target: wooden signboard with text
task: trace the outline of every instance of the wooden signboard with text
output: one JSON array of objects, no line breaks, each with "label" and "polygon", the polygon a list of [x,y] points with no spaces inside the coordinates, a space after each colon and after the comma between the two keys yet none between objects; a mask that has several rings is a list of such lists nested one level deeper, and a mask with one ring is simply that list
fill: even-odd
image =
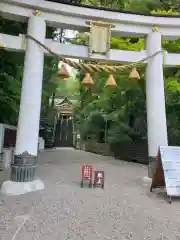
[{"label": "wooden signboard with text", "polygon": [[154,176],[153,176],[150,190],[151,192],[153,188],[165,187],[166,189],[167,196],[169,197],[169,203],[171,203],[171,197],[173,196],[180,197],[180,147],[173,146],[160,146],[159,149],[156,162],[156,170]]},{"label": "wooden signboard with text", "polygon": [[104,189],[104,182],[105,178],[104,180],[105,176],[104,171],[94,171],[94,182],[93,187],[95,188],[96,187],[100,187]]}]

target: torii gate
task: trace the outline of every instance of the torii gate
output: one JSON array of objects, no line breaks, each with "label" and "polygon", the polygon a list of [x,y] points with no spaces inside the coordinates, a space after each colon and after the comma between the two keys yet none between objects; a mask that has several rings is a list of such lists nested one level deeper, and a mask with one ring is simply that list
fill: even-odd
[{"label": "torii gate", "polygon": [[[4,192],[11,192],[15,181],[25,185],[33,183],[34,189],[39,189],[38,185],[34,181],[36,165],[41,101],[43,70],[44,54],[48,55],[51,53],[39,46],[38,41],[49,48],[54,52],[64,57],[94,60],[99,60],[126,63],[136,62],[151,55],[153,56],[146,61],[147,65],[146,74],[146,91],[147,113],[148,135],[148,142],[149,160],[154,161],[157,154],[158,146],[168,144],[165,103],[163,71],[163,65],[171,67],[177,66],[180,59],[180,54],[174,54],[164,53],[164,63],[161,43],[162,39],[177,39],[180,35],[180,18],[176,17],[158,16],[146,16],[138,14],[116,12],[94,8],[57,3],[51,1],[39,0],[0,0],[0,15],[5,18],[17,21],[28,21],[28,25],[27,34],[37,40],[36,42],[32,38],[28,38],[25,42],[24,36],[12,36],[1,33],[0,38],[1,47],[3,47],[9,51],[25,51],[24,70],[21,99],[14,162],[12,168],[11,181],[4,184]],[[106,38],[107,42],[103,42],[99,52],[97,51],[97,41],[91,36],[91,47],[72,45],[67,45],[45,38],[46,29],[46,25],[67,29],[83,31],[89,31],[88,21],[93,21],[99,20],[105,23],[114,26],[111,31],[113,36],[129,36],[146,37],[146,43],[145,49],[139,52],[129,51],[113,50],[109,49],[108,32],[101,31],[100,34]],[[94,28],[96,33],[101,30]],[[67,1],[63,0],[63,3]],[[152,55],[158,52],[160,53]]]}]

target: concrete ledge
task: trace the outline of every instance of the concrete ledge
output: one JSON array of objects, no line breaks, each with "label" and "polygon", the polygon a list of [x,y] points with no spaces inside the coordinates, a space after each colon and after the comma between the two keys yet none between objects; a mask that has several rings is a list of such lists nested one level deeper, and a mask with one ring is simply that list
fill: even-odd
[{"label": "concrete ledge", "polygon": [[5,194],[6,195],[10,195],[14,196],[24,194],[30,192],[44,189],[44,183],[40,180],[35,180],[31,182],[14,182],[9,180],[4,182],[3,183],[1,187],[1,193]]},{"label": "concrete ledge", "polygon": [[152,182],[152,178],[150,178],[146,176],[142,178],[142,181],[145,183],[151,184]]}]

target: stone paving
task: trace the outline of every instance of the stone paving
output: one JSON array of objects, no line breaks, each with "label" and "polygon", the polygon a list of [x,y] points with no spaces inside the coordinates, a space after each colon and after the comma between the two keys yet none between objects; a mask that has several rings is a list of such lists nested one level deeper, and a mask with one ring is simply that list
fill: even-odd
[{"label": "stone paving", "polygon": [[[147,175],[147,166],[115,160],[110,157],[104,157],[77,150],[67,149],[59,149],[61,150],[48,151],[41,153],[39,160],[38,177],[44,181],[45,185],[45,189],[41,191],[14,197],[0,195],[4,202],[0,207],[0,240],[7,240],[74,240],[125,240],[129,239],[136,240],[180,240],[180,200],[175,199],[170,206],[164,199],[163,194],[158,192],[150,193],[148,184],[143,183],[142,178]],[[95,164],[97,169],[105,171],[105,190],[99,189],[80,188],[80,165],[83,163],[91,163]]]}]

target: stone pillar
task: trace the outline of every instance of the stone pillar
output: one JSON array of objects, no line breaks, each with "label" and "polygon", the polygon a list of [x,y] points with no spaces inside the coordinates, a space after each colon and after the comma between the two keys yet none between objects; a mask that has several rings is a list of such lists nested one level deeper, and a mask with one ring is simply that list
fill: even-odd
[{"label": "stone pillar", "polygon": [[[12,165],[11,180],[17,182],[30,182],[34,180],[36,169],[36,161],[38,149],[39,124],[40,118],[42,86],[43,73],[44,55],[43,48],[33,41],[27,38],[24,66],[24,70],[22,86],[21,99],[19,115],[17,134],[15,151],[14,162]],[[28,25],[28,34],[32,36],[37,39],[43,43],[45,41],[46,25],[44,19],[39,16],[34,16],[34,15],[29,18]]]},{"label": "stone pillar", "polygon": [[[152,177],[154,170],[155,162],[158,151],[159,145],[168,145],[167,126],[166,119],[165,98],[164,89],[163,66],[163,53],[160,53],[155,56],[149,59],[146,71],[146,96],[147,112],[148,146],[149,158],[148,177]],[[147,36],[146,46],[147,54],[150,55],[160,50],[161,50],[161,32],[152,32]]]}]

